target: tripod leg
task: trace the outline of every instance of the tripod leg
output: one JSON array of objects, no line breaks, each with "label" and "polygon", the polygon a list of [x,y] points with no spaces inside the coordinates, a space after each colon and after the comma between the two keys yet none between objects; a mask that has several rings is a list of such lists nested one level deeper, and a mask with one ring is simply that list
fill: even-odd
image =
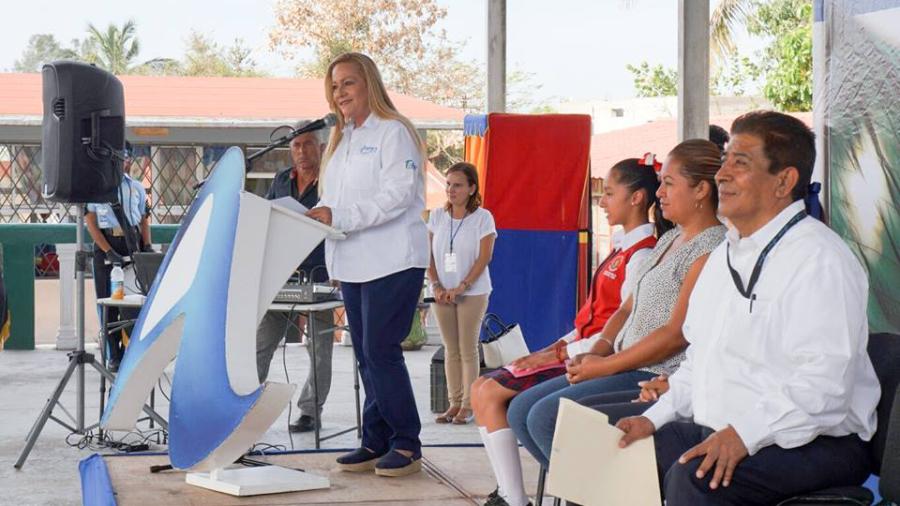
[{"label": "tripod leg", "polygon": [[[166,420],[147,404],[143,404],[143,411],[153,420],[160,425],[163,429],[168,430],[168,424]],[[111,382],[115,382],[115,376],[106,368],[95,361],[90,362],[93,366],[100,374]]]},{"label": "tripod leg", "polygon": [[48,400],[43,409],[26,438],[26,444],[13,467],[20,469],[24,464],[37,439],[40,435],[47,421],[51,416],[53,410],[73,373],[77,367],[81,365],[77,356],[72,355],[65,373],[57,385],[52,395]]}]

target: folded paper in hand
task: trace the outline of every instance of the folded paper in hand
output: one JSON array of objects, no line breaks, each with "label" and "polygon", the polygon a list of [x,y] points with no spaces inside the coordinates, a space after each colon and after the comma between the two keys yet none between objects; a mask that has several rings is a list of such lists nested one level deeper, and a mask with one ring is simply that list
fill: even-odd
[{"label": "folded paper in hand", "polygon": [[519,368],[511,364],[504,366],[504,368],[516,378],[520,378],[548,370],[559,368],[565,368],[565,364],[561,362],[554,362],[552,363],[530,368]]},{"label": "folded paper in hand", "polygon": [[624,432],[608,424],[608,417],[603,413],[576,403],[568,399],[561,399],[552,447],[547,486],[548,494],[585,505],[626,506],[638,505],[647,506],[659,506],[661,503],[653,438],[649,437],[635,442],[622,450],[618,444]]}]

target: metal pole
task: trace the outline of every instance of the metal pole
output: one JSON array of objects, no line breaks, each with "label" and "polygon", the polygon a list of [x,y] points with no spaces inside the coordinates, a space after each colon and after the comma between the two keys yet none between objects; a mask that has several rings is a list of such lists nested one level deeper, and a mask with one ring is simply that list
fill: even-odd
[{"label": "metal pole", "polygon": [[678,141],[695,138],[708,139],[709,117],[709,2],[705,0],[679,0],[678,7],[679,22],[678,33]]},{"label": "metal pole", "polygon": [[[84,322],[85,318],[84,301],[85,297],[84,286],[85,255],[84,250],[84,204],[80,203],[76,205],[77,212],[76,235],[76,338],[76,352],[83,353],[85,349],[85,327]],[[77,371],[76,392],[76,425],[79,434],[84,434],[85,372],[83,363],[79,362]]]},{"label": "metal pole", "polygon": [[506,0],[488,0],[487,28],[488,32],[487,65],[487,113],[496,112],[502,113],[506,111]]}]

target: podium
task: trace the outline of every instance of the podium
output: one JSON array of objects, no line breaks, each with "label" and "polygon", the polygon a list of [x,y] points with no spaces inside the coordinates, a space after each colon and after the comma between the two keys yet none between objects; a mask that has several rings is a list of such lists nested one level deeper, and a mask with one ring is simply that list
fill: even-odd
[{"label": "podium", "polygon": [[143,404],[166,365],[178,355],[173,380],[169,421],[170,459],[174,468],[191,471],[186,482],[236,495],[283,492],[329,487],[329,479],[287,469],[226,469],[246,452],[281,414],[294,393],[295,385],[272,382],[259,383],[256,368],[256,329],[268,307],[291,273],[325,238],[341,239],[342,234],[293,210],[243,191],[245,157],[239,148],[230,148],[223,156],[193,202],[159,270],[156,279],[134,327],[132,340],[124,357],[101,422],[105,430],[131,430]]}]

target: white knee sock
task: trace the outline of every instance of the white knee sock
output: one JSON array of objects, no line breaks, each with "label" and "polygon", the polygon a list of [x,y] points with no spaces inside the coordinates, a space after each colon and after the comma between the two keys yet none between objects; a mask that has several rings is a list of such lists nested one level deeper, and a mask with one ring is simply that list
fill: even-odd
[{"label": "white knee sock", "polygon": [[524,488],[522,469],[517,439],[513,431],[508,428],[486,434],[485,440],[489,442],[490,449],[489,454],[494,464],[494,470],[499,486],[501,495],[510,506],[526,506],[529,501]]},{"label": "white knee sock", "polygon": [[[492,450],[488,435],[488,432],[486,428],[480,425],[478,428],[484,447],[485,451],[487,455],[493,472],[496,478],[498,476],[497,469],[496,459]],[[499,479],[498,481],[498,489],[499,487]]]}]

